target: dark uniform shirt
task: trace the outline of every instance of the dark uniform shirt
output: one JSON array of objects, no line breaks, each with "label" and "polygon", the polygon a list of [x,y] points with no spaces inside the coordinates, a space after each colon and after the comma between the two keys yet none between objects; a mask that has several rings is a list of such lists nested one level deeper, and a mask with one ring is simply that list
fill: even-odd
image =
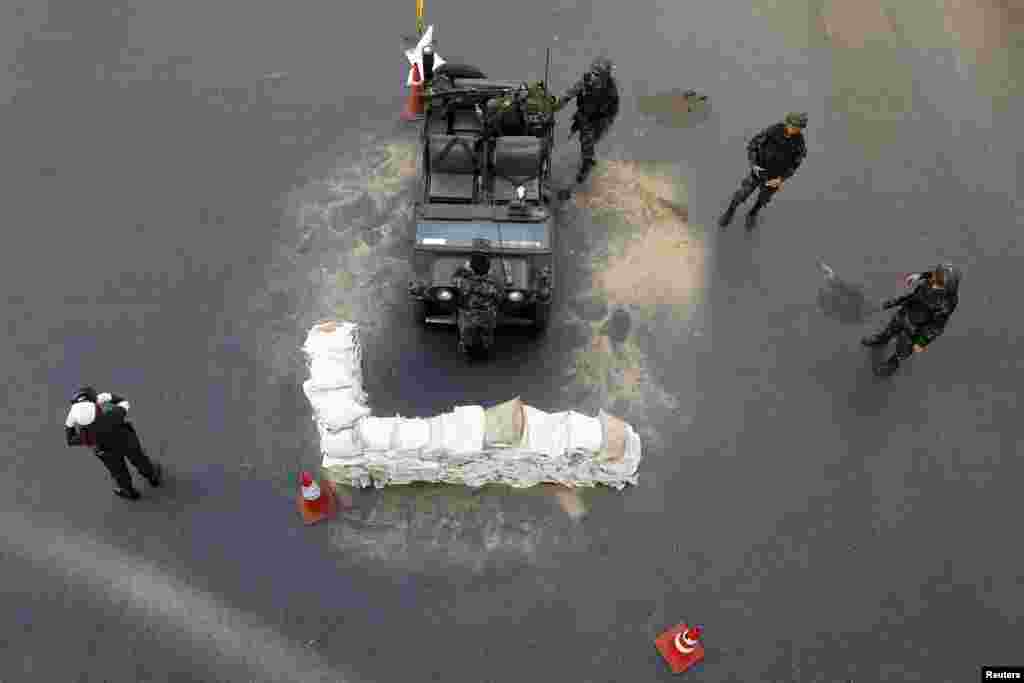
[{"label": "dark uniform shirt", "polygon": [[942,334],[949,319],[958,304],[958,295],[955,283],[947,282],[947,288],[943,290],[932,289],[927,281],[921,278],[911,292],[883,303],[884,309],[898,307],[911,329],[915,343],[925,346],[933,341]]},{"label": "dark uniform shirt", "polygon": [[484,313],[495,313],[503,298],[503,288],[489,275],[479,275],[466,266],[460,266],[453,276],[454,286],[460,291],[460,307],[468,311]]},{"label": "dark uniform shirt", "polygon": [[566,92],[561,101],[562,105],[575,97],[577,104],[577,115],[591,121],[599,119],[614,119],[619,111],[619,95],[614,76],[608,75],[600,78],[585,76],[578,81]]},{"label": "dark uniform shirt", "polygon": [[791,137],[785,135],[785,124],[780,123],[767,128],[751,139],[748,145],[748,157],[752,166],[758,166],[765,169],[764,173],[769,179],[779,177],[785,180],[790,178],[797,170],[806,156],[806,147],[803,135],[799,133]]},{"label": "dark uniform shirt", "polygon": [[[68,446],[84,445],[93,447],[97,452],[104,453],[124,452],[139,449],[138,437],[127,417],[127,410],[110,400],[98,404],[94,421],[86,427],[66,426],[66,435]],[[115,394],[114,398],[119,404],[123,399]]]}]

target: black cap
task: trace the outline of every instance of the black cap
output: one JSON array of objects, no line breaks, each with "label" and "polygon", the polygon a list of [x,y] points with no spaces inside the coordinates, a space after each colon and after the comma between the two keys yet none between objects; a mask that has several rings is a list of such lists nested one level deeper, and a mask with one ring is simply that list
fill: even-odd
[{"label": "black cap", "polygon": [[76,391],[71,400],[72,403],[85,402],[94,402],[97,400],[98,394],[94,388],[90,386],[83,386]]}]

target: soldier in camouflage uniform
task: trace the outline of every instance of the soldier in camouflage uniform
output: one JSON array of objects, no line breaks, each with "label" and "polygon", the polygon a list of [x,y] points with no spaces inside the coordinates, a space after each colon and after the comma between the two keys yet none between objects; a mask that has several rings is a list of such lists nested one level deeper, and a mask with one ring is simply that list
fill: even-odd
[{"label": "soldier in camouflage uniform", "polygon": [[498,280],[490,276],[491,260],[485,252],[477,250],[472,253],[468,267],[462,264],[453,274],[453,284],[459,293],[458,313],[459,351],[468,355],[473,348],[477,347],[485,353],[489,352],[493,344],[499,306],[504,299],[504,289]]},{"label": "soldier in camouflage uniform", "polygon": [[739,190],[734,194],[728,207],[719,220],[719,226],[724,228],[730,224],[736,210],[755,190],[759,190],[756,202],[746,217],[746,228],[754,228],[759,211],[770,202],[775,193],[782,189],[784,182],[794,175],[806,156],[806,146],[802,131],[807,126],[808,118],[806,113],[789,113],[784,121],[763,130],[748,143],[748,159],[752,170],[744,179]]},{"label": "soldier in camouflage uniform", "polygon": [[944,332],[945,326],[958,304],[958,291],[961,275],[960,270],[951,264],[941,264],[931,271],[914,274],[906,279],[911,291],[901,296],[882,302],[883,309],[898,308],[897,312],[882,331],[861,340],[865,346],[883,346],[895,337],[898,343],[895,352],[875,370],[878,375],[887,376],[895,372],[903,361],[922,351]]},{"label": "soldier in camouflage uniform", "polygon": [[487,134],[491,136],[521,136],[527,134],[526,110],[528,93],[525,84],[520,90],[488,100],[486,112]]},{"label": "soldier in camouflage uniform", "polygon": [[617,85],[612,73],[614,66],[608,58],[599,57],[593,61],[587,73],[558,100],[555,110],[559,110],[575,97],[577,108],[574,117],[572,131],[579,131],[581,150],[581,165],[577,178],[577,183],[583,182],[596,162],[595,146],[607,132],[619,111],[619,95]]}]

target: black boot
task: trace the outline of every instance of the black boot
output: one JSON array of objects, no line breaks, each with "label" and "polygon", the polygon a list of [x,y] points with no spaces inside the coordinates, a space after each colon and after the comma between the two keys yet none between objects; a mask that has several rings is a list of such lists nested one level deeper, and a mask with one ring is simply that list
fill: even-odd
[{"label": "black boot", "polygon": [[719,227],[724,228],[731,224],[738,206],[737,202],[731,202],[725,211],[720,217],[718,221]]},{"label": "black boot", "polygon": [[120,497],[131,500],[136,500],[141,497],[140,493],[134,488],[128,489],[118,488],[114,490],[114,494]]},{"label": "black boot", "polygon": [[584,160],[582,163],[576,179],[577,184],[581,184],[585,181],[596,162],[591,160]]},{"label": "black boot", "polygon": [[898,355],[894,354],[886,361],[878,365],[875,369],[875,374],[880,377],[887,377],[893,375],[898,369],[900,365],[900,360]]},{"label": "black boot", "polygon": [[158,463],[154,463],[154,477],[148,481],[152,487],[157,487],[161,486],[163,479],[163,472],[162,465]]},{"label": "black boot", "polygon": [[745,226],[748,230],[752,229],[756,227],[757,221],[757,213],[758,209],[756,208],[750,211],[746,216],[745,221]]}]

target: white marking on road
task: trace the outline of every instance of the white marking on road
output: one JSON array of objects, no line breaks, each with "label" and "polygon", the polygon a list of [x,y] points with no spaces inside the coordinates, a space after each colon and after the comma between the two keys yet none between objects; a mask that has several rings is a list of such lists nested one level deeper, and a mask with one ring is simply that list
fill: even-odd
[{"label": "white marking on road", "polygon": [[257,625],[242,612],[226,604],[215,596],[195,589],[143,559],[124,554],[121,550],[80,533],[58,528],[44,528],[17,513],[5,512],[3,516],[6,541],[22,556],[35,563],[60,569],[71,579],[90,584],[106,592],[113,602],[123,603],[127,598],[143,619],[160,617],[169,625],[184,632],[201,645],[213,644],[220,652],[275,681],[349,683],[348,679],[332,671],[325,660],[307,647],[303,648],[270,628]]}]

